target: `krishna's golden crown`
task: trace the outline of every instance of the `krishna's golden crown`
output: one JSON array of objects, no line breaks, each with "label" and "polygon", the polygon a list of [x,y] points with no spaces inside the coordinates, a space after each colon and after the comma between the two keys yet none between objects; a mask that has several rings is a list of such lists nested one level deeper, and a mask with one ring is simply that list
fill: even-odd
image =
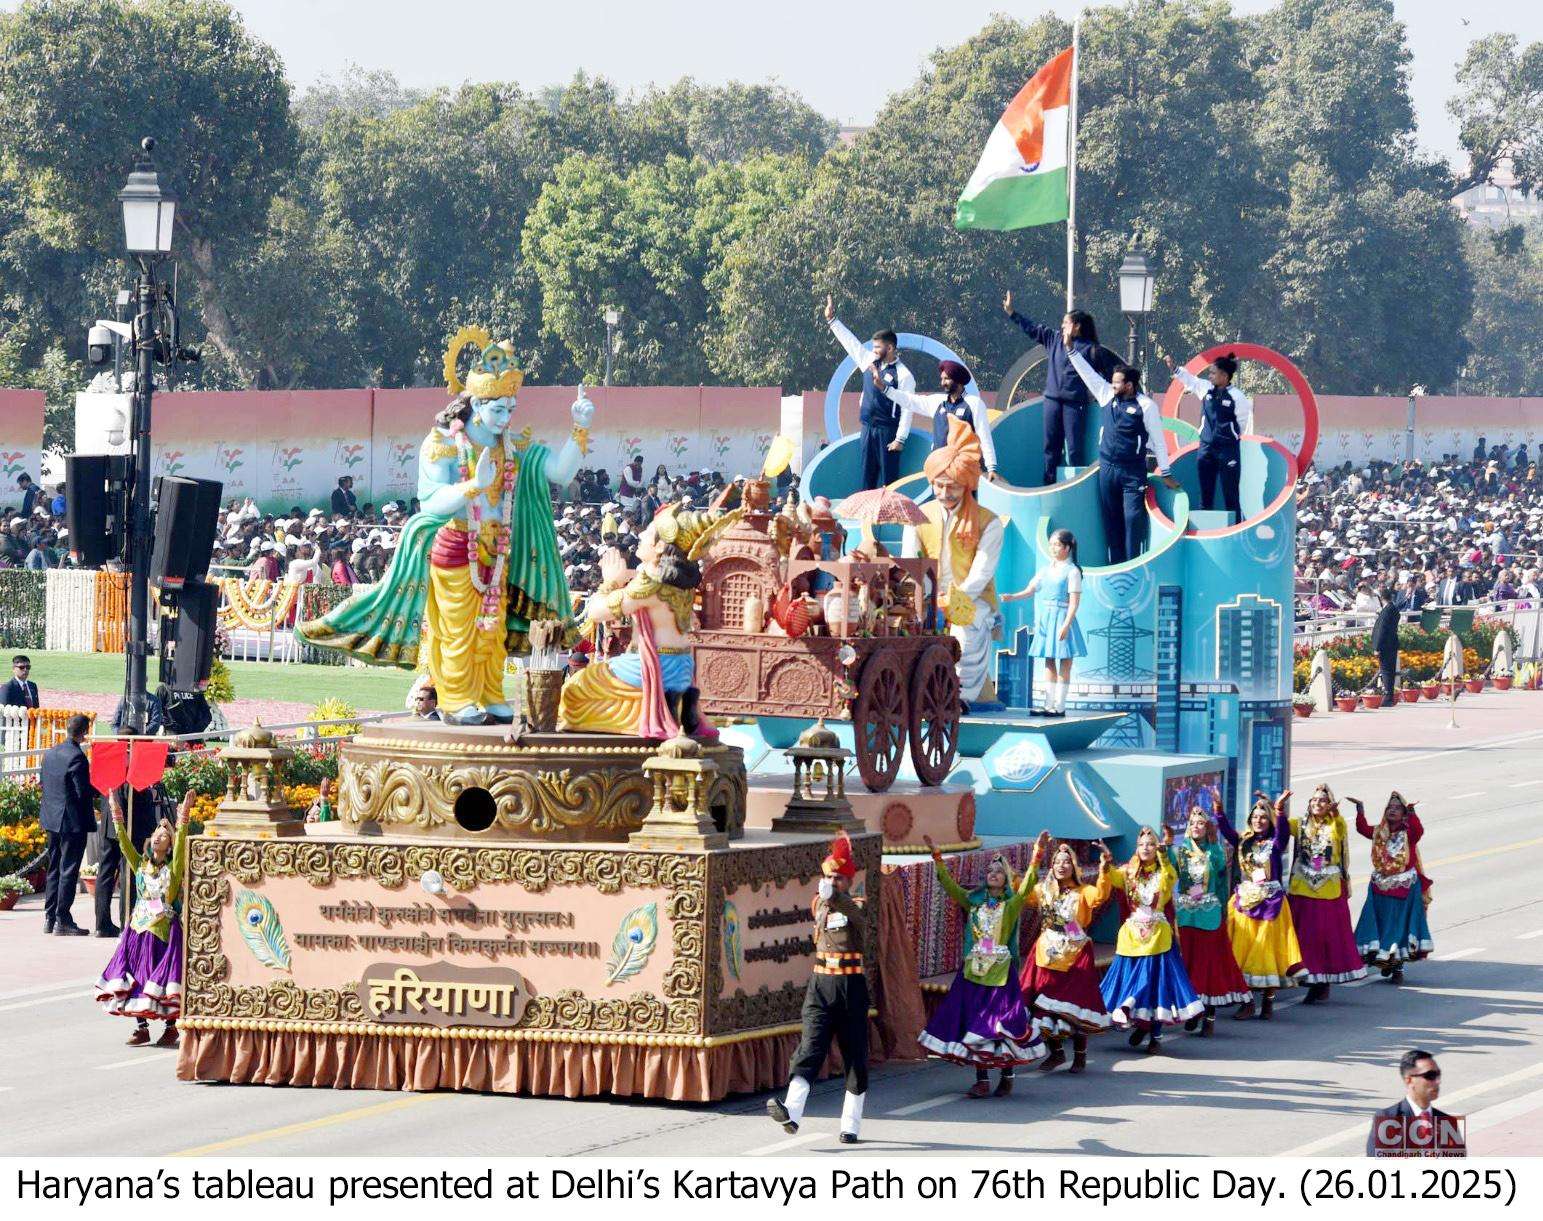
[{"label": "krishna's golden crown", "polygon": [[[515,366],[512,345],[507,341],[494,344],[485,328],[473,325],[462,328],[452,339],[445,353],[443,366],[447,388],[453,396],[465,390],[481,401],[515,396],[523,384],[523,372]],[[461,351],[469,345],[475,345],[478,351],[463,381],[456,369]]]}]

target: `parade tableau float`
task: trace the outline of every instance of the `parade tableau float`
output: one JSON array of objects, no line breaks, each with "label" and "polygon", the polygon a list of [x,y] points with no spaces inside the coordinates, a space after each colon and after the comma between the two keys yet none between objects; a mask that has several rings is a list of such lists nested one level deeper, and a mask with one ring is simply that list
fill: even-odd
[{"label": "parade tableau float", "polygon": [[[795,1044],[813,948],[809,906],[834,829],[853,826],[854,891],[872,911],[863,964],[878,986],[873,1047],[909,1056],[923,1015],[898,897],[881,886],[879,837],[854,827],[830,769],[812,769],[783,829],[747,828],[745,759],[705,714],[720,698],[697,689],[692,651],[697,578],[720,571],[711,548],[752,515],[753,505],[696,512],[672,505],[644,534],[637,573],[621,574],[584,609],[585,625],[629,634],[629,651],[594,662],[556,692],[550,672],[527,668],[505,693],[506,660],[563,647],[577,626],[557,555],[548,482],[567,482],[586,447],[594,408],[579,392],[570,437],[556,453],[511,426],[520,379],[506,347],[468,329],[446,355],[452,400],[422,443],[419,466],[421,513],[408,522],[390,569],[378,585],[296,630],[307,643],[431,676],[447,719],[373,724],[340,749],[338,822],[310,828],[294,819],[281,797],[285,749],[261,729],[238,735],[228,750],[232,782],[215,820],[190,845],[185,914],[188,947],[180,1075],[183,1079],[361,1088],[458,1089],[565,1095],[614,1094],[701,1101],[782,1083]],[[833,696],[799,705],[812,715],[839,710]],[[807,751],[831,751],[816,725]],[[472,367],[462,375],[456,356],[470,345]],[[847,636],[820,644],[839,654]]]}]

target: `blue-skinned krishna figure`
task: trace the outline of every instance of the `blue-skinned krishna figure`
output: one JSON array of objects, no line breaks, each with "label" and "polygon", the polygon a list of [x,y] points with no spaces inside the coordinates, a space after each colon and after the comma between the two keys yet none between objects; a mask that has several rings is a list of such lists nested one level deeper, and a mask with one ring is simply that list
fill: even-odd
[{"label": "blue-skinned krishna figure", "polygon": [[[587,447],[594,407],[580,388],[571,410],[572,434],[554,459],[544,445],[530,441],[530,430],[510,432],[522,379],[508,344],[493,344],[481,327],[467,327],[455,337],[445,356],[446,382],[455,398],[439,415],[420,448],[418,494],[422,510],[407,522],[391,565],[378,586],[340,605],[321,619],[299,625],[299,636],[315,645],[340,649],[371,663],[426,668],[436,686],[442,718],[457,725],[512,721],[513,711],[502,692],[506,657],[524,650],[532,621],[571,618],[571,598],[560,560],[548,484],[570,482]],[[468,343],[478,352],[463,382],[456,372],[457,357]]]}]

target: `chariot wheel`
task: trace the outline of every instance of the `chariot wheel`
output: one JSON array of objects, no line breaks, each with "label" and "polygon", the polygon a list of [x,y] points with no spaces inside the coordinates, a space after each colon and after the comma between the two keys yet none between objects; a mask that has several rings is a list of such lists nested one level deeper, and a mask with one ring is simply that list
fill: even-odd
[{"label": "chariot wheel", "polygon": [[857,766],[863,782],[870,791],[881,792],[887,790],[896,778],[903,758],[910,722],[910,702],[901,665],[892,655],[877,652],[869,660],[860,673],[859,690],[852,711]]},{"label": "chariot wheel", "polygon": [[928,646],[919,657],[911,676],[909,737],[912,762],[918,777],[924,785],[935,786],[943,783],[954,764],[958,751],[960,715],[959,680],[951,650],[938,642]]}]

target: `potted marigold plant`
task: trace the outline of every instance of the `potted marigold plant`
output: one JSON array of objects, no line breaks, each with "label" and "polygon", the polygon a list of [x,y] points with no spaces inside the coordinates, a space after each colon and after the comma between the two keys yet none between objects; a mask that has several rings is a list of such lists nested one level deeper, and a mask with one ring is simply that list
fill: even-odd
[{"label": "potted marigold plant", "polygon": [[1486,678],[1481,674],[1477,675],[1471,675],[1467,677],[1466,682],[1467,689],[1470,693],[1475,694],[1481,693],[1484,689],[1486,684]]}]

